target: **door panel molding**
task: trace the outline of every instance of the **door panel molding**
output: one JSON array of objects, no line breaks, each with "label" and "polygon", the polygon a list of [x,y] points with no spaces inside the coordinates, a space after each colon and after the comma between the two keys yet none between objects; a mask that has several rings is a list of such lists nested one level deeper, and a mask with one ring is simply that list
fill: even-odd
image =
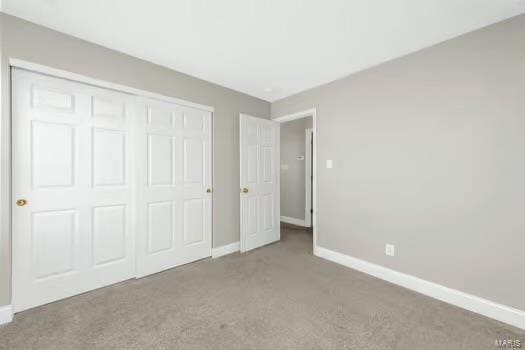
[{"label": "door panel molding", "polygon": [[[8,166],[9,174],[13,171],[12,196],[8,198],[12,206],[12,236],[12,305],[16,312],[128,279],[145,275],[200,259],[211,255],[212,233],[212,194],[206,190],[212,188],[213,107],[198,104],[94,79],[73,73],[19,60],[10,59],[13,83],[18,75],[38,78],[39,84],[26,84],[28,108],[40,108],[35,124],[58,127],[47,131],[58,135],[45,138],[51,140],[49,147],[59,142],[71,144],[58,156],[49,157],[41,152],[42,167],[37,184],[31,171],[16,171],[25,167],[38,170],[35,165],[27,166],[18,151],[21,147],[34,155],[30,141],[34,122],[18,125],[24,121],[14,117],[17,112],[13,107],[11,158],[13,164]],[[44,230],[63,233],[60,242],[53,243],[46,238],[40,246],[43,250],[47,242],[55,247],[58,243],[67,245],[74,256],[72,262],[66,253],[62,260],[57,260],[48,252],[41,268],[48,268],[48,280],[58,284],[46,290],[28,288],[27,262],[16,261],[22,254],[22,248],[34,243],[18,235],[19,231],[32,232],[31,220],[19,220],[18,214],[29,208],[35,213],[65,213],[61,222],[55,220],[53,224],[40,221],[40,234]],[[136,191],[140,170],[146,170],[146,183],[154,182],[151,192],[172,203],[169,234],[155,227],[157,237],[150,237],[151,230],[143,233],[136,230],[136,212],[141,209]],[[148,165],[139,165],[134,156],[140,133],[136,121],[143,117],[153,135],[168,136],[180,129],[181,134],[171,138],[168,156],[173,164],[162,164],[160,160],[154,160],[158,177],[150,178]],[[138,273],[138,241],[146,235],[146,247],[159,255],[166,251],[186,252],[181,257]],[[188,216],[194,221],[184,229],[184,199],[200,201],[200,211],[192,207]],[[142,109],[147,101],[156,104],[172,106],[173,111],[167,115],[160,110]],[[185,136],[191,142],[197,140],[198,146],[191,144],[191,156],[200,155],[197,160],[184,157],[183,141]],[[165,187],[175,185],[179,190],[180,198],[162,197]],[[177,251],[177,241],[182,248],[185,229],[192,240],[188,247]],[[191,168],[187,173],[189,181],[183,184],[184,167],[177,167],[184,159]],[[14,203],[17,198],[28,197],[28,206],[22,209]],[[31,192],[14,190],[20,183]],[[29,136],[15,134],[18,129],[30,132]],[[12,99],[15,106],[18,95],[13,87]],[[49,167],[49,162],[63,161],[56,167]],[[196,217],[200,212],[207,214],[201,221]],[[41,171],[55,169],[55,175]],[[88,194],[79,197],[78,189]],[[52,200],[54,191],[62,192]],[[111,239],[110,244],[104,244],[103,239]],[[44,147],[38,147],[39,152],[45,151]],[[195,230],[190,226],[199,223]]]},{"label": "door panel molding", "polygon": [[[12,69],[12,153],[12,195],[15,200],[22,199],[28,204],[22,205],[12,200],[12,237],[13,305],[16,312],[91,290],[105,285],[119,282],[133,277],[135,264],[135,229],[132,214],[135,209],[133,188],[135,163],[129,150],[134,141],[129,107],[134,103],[134,96],[19,69]],[[99,107],[100,115],[109,115],[113,106],[123,106],[121,117],[101,121],[93,117],[94,96],[103,96],[105,105]],[[38,96],[38,103],[34,103],[34,86],[47,87]]]},{"label": "door panel molding", "polygon": [[244,114],[240,114],[240,236],[240,251],[244,252],[271,243],[280,239],[279,213],[280,209],[280,196],[278,167],[280,155],[279,150],[279,123],[270,120],[258,118]]},{"label": "door panel molding", "polygon": [[[207,190],[212,188],[212,116],[211,112],[146,98],[142,98],[137,106],[138,122],[136,126],[137,144],[134,150],[138,158],[137,229],[137,269],[136,276],[140,277],[211,256],[212,244],[212,193]],[[160,221],[164,221],[166,226],[170,226],[171,232],[159,225]],[[167,206],[170,202],[171,216]]]}]

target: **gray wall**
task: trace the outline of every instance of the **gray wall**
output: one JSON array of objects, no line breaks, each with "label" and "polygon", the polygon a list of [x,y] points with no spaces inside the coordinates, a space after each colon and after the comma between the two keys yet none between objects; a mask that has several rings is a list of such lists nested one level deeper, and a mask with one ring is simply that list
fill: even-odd
[{"label": "gray wall", "polygon": [[280,162],[281,166],[280,175],[280,200],[281,216],[285,216],[294,218],[304,220],[305,216],[305,183],[306,161],[297,159],[298,156],[305,156],[305,145],[306,139],[304,130],[312,127],[312,117],[308,117],[280,124]]},{"label": "gray wall", "polygon": [[[270,116],[270,104],[264,101],[119,53],[1,13],[2,41],[2,92],[9,91],[9,78],[8,57],[17,58],[85,75],[91,77],[187,100],[214,107],[214,174],[213,247],[239,241],[239,112],[267,118]],[[0,242],[0,305],[10,304],[10,274],[11,266],[9,224],[9,209],[11,204],[4,195],[9,192],[9,174],[5,165],[9,162],[10,124],[9,105],[10,97],[8,93],[3,93],[2,99],[1,142],[1,189],[2,197],[1,210],[2,216]],[[218,53],[210,52],[210,57]]]},{"label": "gray wall", "polygon": [[[272,118],[316,107],[318,119],[318,143],[319,245],[323,247],[384,266],[497,302],[525,310],[525,153],[525,14],[500,23],[285,99],[272,103]],[[386,242],[396,244],[396,257],[386,257],[384,251]],[[326,169],[326,159],[333,159],[333,169]]]}]

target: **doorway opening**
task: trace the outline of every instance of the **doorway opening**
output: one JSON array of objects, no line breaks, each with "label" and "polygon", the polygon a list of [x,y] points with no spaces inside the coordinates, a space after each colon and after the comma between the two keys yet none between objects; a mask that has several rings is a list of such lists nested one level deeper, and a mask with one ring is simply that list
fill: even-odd
[{"label": "doorway opening", "polygon": [[316,112],[314,108],[306,111],[273,119],[281,124],[280,129],[280,218],[283,240],[288,233],[292,237],[303,239],[307,236],[312,240],[313,252],[315,254],[317,238],[316,201],[316,147],[315,143],[316,127]]}]

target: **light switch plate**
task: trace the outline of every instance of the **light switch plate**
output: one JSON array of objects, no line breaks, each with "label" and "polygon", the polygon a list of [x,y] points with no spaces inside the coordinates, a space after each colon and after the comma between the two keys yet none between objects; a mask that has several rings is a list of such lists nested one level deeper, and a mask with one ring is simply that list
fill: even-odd
[{"label": "light switch plate", "polygon": [[395,246],[391,244],[386,244],[385,247],[385,255],[390,256],[395,256]]},{"label": "light switch plate", "polygon": [[332,160],[327,160],[326,163],[326,167],[329,169],[333,168],[333,164]]}]

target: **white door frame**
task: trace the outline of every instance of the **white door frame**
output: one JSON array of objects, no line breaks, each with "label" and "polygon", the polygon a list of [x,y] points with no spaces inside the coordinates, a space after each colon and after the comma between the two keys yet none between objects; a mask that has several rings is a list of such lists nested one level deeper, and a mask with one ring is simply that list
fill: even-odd
[{"label": "white door frame", "polygon": [[318,212],[319,208],[318,205],[317,168],[317,121],[317,115],[316,108],[313,108],[291,114],[286,115],[279,117],[271,119],[273,120],[282,123],[308,117],[312,117],[313,127],[312,126],[313,150],[313,155],[312,159],[313,165],[313,189],[312,193],[313,197],[313,212],[312,216],[313,224],[312,222],[313,232],[313,253],[315,256],[317,251],[318,229]]},{"label": "white door frame", "polygon": [[306,227],[312,227],[312,194],[313,190],[312,173],[312,154],[313,132],[313,128],[305,129],[305,218],[304,222]]},{"label": "white door frame", "polygon": [[[212,131],[211,136],[212,152],[211,150],[212,164],[212,190],[215,186],[214,181],[214,134],[214,107],[195,103],[188,101],[152,92],[93,78],[83,75],[64,70],[58,69],[44,65],[14,58],[9,58],[9,77],[11,74],[11,68],[20,68],[26,70],[72,81],[121,92],[137,96],[150,98],[211,112],[211,125]],[[7,151],[10,157],[3,160],[0,164],[1,169],[5,169],[7,173],[11,175],[12,171],[12,142],[11,137],[9,134],[8,147]],[[7,221],[11,227],[12,214],[9,209],[9,213],[0,213],[0,223]],[[13,199],[10,192],[0,194],[2,201],[6,201],[11,204]],[[12,115],[9,113],[8,125],[2,120],[2,127],[7,127],[12,128]],[[213,222],[213,193],[212,196],[212,248],[214,235]],[[13,282],[12,265],[11,268],[11,303],[13,296]],[[10,175],[9,180],[9,188],[12,189],[12,180]],[[9,236],[12,237],[12,232],[9,228]],[[10,102],[13,96],[9,96]],[[12,316],[12,306],[8,305],[11,309]],[[12,317],[6,322],[11,321]],[[9,83],[11,86],[11,77]],[[12,246],[12,239],[10,243]]]}]

